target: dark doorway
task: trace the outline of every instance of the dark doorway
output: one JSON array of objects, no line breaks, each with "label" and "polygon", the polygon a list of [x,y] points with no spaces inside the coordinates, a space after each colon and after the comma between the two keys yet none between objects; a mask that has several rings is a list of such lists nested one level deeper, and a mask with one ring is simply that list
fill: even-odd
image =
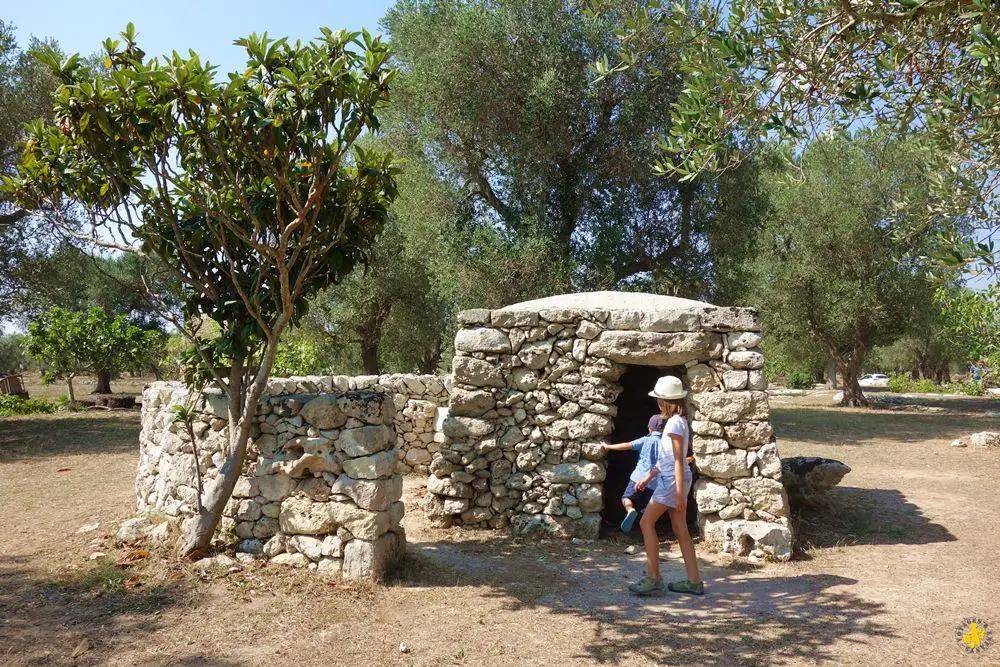
[{"label": "dark doorway", "polygon": [[[628,442],[648,434],[648,419],[658,412],[656,400],[648,395],[659,377],[668,373],[684,378],[683,368],[664,368],[628,365],[620,380],[622,391],[616,403],[618,410],[611,439],[614,443]],[[638,459],[638,454],[632,451],[621,452],[609,451],[607,462],[607,474],[604,484],[604,510],[602,515],[605,528],[615,530],[626,514],[620,500]]]}]

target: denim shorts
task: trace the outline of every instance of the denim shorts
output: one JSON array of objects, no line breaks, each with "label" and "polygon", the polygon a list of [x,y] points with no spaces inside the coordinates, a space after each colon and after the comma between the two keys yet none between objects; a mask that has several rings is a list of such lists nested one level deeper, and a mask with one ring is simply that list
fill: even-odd
[{"label": "denim shorts", "polygon": [[[660,475],[658,479],[658,485],[650,500],[659,504],[664,505],[670,508],[674,508],[676,504],[676,482],[675,475]],[[684,481],[685,486],[684,493],[686,497],[689,493],[692,485],[692,479],[690,474],[686,474]]]},{"label": "denim shorts", "polygon": [[636,483],[630,479],[621,499],[630,499],[635,509],[639,511],[643,511],[648,503],[654,492],[648,488],[641,491],[636,489]]}]

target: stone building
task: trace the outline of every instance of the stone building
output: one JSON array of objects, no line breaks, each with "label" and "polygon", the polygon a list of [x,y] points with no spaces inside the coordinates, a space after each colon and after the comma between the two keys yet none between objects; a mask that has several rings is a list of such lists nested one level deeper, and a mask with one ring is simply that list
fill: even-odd
[{"label": "stone building", "polygon": [[753,309],[717,307],[698,301],[640,293],[597,292],[551,297],[494,310],[470,310],[459,314],[448,416],[443,423],[443,442],[431,461],[425,509],[438,525],[459,525],[596,538],[603,517],[613,519],[621,512],[619,498],[635,459],[627,453],[607,458],[599,443],[626,441],[645,434],[647,418],[658,409],[647,393],[661,374],[677,375],[690,390],[689,407],[697,469],[701,475],[694,489],[704,538],[737,555],[786,559],[792,554],[787,499],[781,481],[781,464],[770,423],[759,318]]}]

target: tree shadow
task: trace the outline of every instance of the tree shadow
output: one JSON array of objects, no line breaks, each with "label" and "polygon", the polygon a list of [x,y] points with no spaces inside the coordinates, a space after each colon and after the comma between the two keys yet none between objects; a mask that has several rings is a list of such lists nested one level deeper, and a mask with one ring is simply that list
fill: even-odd
[{"label": "tree shadow", "polygon": [[[668,594],[639,599],[628,592],[627,584],[643,575],[645,566],[643,555],[629,556],[601,545],[571,545],[549,542],[535,544],[493,535],[488,540],[419,542],[408,545],[407,564],[393,581],[404,586],[488,586],[486,596],[500,599],[505,610],[544,609],[554,614],[572,616],[589,623],[593,633],[581,627],[579,652],[555,661],[591,661],[607,664],[631,663],[638,654],[647,662],[710,665],[771,665],[797,660],[816,662],[836,659],[835,644],[841,641],[865,643],[896,635],[882,619],[885,605],[867,600],[848,588],[858,583],[852,578],[830,575],[778,576],[700,564],[707,587],[706,597],[686,597]],[[683,565],[675,551],[661,565],[666,580],[683,578]]]},{"label": "tree shadow", "polygon": [[[30,567],[32,560],[29,556],[0,556],[0,650],[0,663],[30,665],[73,664],[77,665],[102,664],[116,647],[140,642],[162,626],[159,615],[163,610],[188,602],[189,588],[184,581],[147,581],[132,589],[127,580],[136,573],[132,568],[119,568],[109,560],[90,564],[87,568],[63,577],[46,578]],[[197,655],[184,655],[177,664],[232,664]],[[77,658],[72,657],[74,650],[84,638],[91,646]]]},{"label": "tree shadow", "polygon": [[137,452],[140,427],[140,416],[138,412],[89,412],[73,414],[43,415],[0,419],[0,463],[78,454]]},{"label": "tree shadow", "polygon": [[793,502],[792,517],[797,543],[803,548],[820,548],[861,544],[890,545],[914,545],[957,541],[956,537],[943,526],[929,520],[918,506],[910,502],[900,491],[893,489],[871,489],[839,486],[831,490],[822,498],[811,503]]},{"label": "tree shadow", "polygon": [[771,419],[780,446],[782,440],[836,446],[856,446],[878,441],[913,442],[923,442],[929,439],[951,440],[979,430],[996,430],[996,418],[981,416],[946,414],[920,414],[831,408],[773,407]]}]

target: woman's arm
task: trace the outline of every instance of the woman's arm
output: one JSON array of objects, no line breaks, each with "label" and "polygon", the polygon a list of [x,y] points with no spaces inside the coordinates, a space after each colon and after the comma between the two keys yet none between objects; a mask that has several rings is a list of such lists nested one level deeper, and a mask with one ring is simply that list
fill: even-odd
[{"label": "woman's arm", "polygon": [[687,495],[685,488],[684,470],[686,453],[685,448],[685,444],[681,436],[676,434],[670,434],[673,446],[675,483],[676,490],[675,509],[682,514],[686,512],[686,507]]}]

